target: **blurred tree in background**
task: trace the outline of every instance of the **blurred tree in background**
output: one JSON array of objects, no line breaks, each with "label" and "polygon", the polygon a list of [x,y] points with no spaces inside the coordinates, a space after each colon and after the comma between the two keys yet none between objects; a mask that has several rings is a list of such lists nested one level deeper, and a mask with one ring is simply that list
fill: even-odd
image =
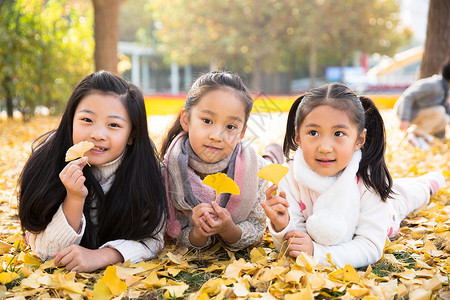
[{"label": "blurred tree in background", "polygon": [[266,71],[282,70],[292,73],[299,63],[306,58],[309,62],[310,77],[315,78],[318,58],[325,56],[327,61],[336,61],[342,66],[348,64],[351,57],[359,52],[370,54],[377,52],[382,55],[391,55],[397,52],[399,48],[410,41],[412,34],[410,30],[401,26],[399,16],[399,5],[397,0],[338,0],[332,1],[286,0],[282,1],[270,0],[240,0],[218,1],[194,0],[187,1],[179,0],[155,0],[150,2],[151,11],[156,22],[162,24],[158,32],[161,49],[168,59],[183,64],[211,63],[213,68],[227,66],[227,62],[239,63],[238,68],[253,75],[253,89],[261,90],[261,72]]},{"label": "blurred tree in background", "polygon": [[118,55],[117,47],[119,40],[119,12],[121,6],[125,0],[92,0],[94,11],[94,25],[95,47],[94,54],[96,70],[105,70],[113,73],[117,73]]},{"label": "blurred tree in background", "polygon": [[91,17],[89,11],[83,8],[80,4],[59,0],[42,1],[38,0],[18,0],[14,1],[2,1],[0,9],[0,69],[0,95],[4,95],[5,104],[8,116],[12,117],[14,107],[22,112],[25,119],[33,114],[36,106],[41,105],[54,108],[58,112],[64,107],[68,96],[80,79],[92,70],[92,58],[93,38]]},{"label": "blurred tree in background", "polygon": [[426,38],[423,57],[420,72],[420,78],[425,78],[440,73],[442,64],[450,57],[450,0],[430,0]]}]

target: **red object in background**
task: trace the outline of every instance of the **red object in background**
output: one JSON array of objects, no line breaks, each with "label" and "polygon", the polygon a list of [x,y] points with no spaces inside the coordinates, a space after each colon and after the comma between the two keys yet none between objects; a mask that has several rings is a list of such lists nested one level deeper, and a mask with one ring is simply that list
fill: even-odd
[{"label": "red object in background", "polygon": [[369,69],[368,58],[367,54],[364,54],[364,53],[360,55],[360,64],[362,68],[363,68],[365,73],[367,73]]}]

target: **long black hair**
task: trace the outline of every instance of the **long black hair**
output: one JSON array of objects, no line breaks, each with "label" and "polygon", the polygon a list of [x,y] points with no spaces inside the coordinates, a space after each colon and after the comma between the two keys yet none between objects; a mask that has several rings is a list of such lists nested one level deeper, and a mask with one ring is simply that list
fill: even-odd
[{"label": "long black hair", "polygon": [[[132,124],[131,136],[133,143],[127,146],[123,159],[115,174],[115,179],[106,195],[88,166],[84,168],[85,184],[89,192],[84,205],[84,215],[86,219],[86,229],[80,245],[92,249],[96,249],[106,242],[117,239],[138,240],[155,236],[162,229],[166,214],[165,194],[156,149],[149,137],[143,94],[138,88],[121,77],[104,71],[99,71],[84,78],[73,91],[57,129],[40,139],[26,163],[19,178],[19,216],[23,230],[38,233],[45,229],[66,197],[66,190],[59,178],[59,174],[65,166],[65,153],[73,143],[72,137],[74,113],[81,100],[88,95],[93,94],[117,95],[126,109]],[[96,221],[91,217],[95,209]]]},{"label": "long black hair", "polygon": [[373,189],[384,201],[392,194],[392,178],[387,168],[384,155],[386,146],[384,122],[377,108],[371,99],[362,96],[358,97],[355,93],[346,86],[340,83],[334,83],[318,87],[297,98],[289,111],[285,136],[283,146],[283,152],[289,160],[290,151],[296,151],[298,147],[295,141],[295,137],[302,123],[307,115],[315,108],[319,106],[326,105],[338,110],[346,113],[351,121],[356,125],[358,131],[358,135],[362,133],[364,129],[367,129],[366,139],[362,151],[362,156],[357,175],[361,177],[366,187]]},{"label": "long black hair", "polygon": [[[198,102],[201,98],[209,92],[217,90],[231,90],[235,92],[238,98],[242,100],[245,106],[245,125],[248,119],[253,106],[253,100],[250,93],[239,76],[225,71],[212,71],[202,75],[194,81],[188,93],[184,108],[189,117],[191,110]],[[181,112],[180,112],[169,130],[165,139],[162,144],[160,153],[162,161],[172,141],[183,129],[180,122]]]}]

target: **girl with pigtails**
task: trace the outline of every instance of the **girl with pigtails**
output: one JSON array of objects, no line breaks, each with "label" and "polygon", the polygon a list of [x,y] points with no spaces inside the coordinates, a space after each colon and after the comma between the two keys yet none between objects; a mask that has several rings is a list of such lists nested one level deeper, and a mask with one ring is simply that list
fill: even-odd
[{"label": "girl with pigtails", "polygon": [[[366,266],[379,260],[382,256],[386,238],[395,236],[399,229],[401,220],[414,210],[429,202],[430,196],[436,194],[445,182],[443,175],[437,172],[432,172],[416,178],[392,179],[385,162],[385,131],[382,118],[377,108],[369,98],[359,97],[345,85],[338,83],[333,83],[316,88],[301,96],[294,102],[289,113],[283,151],[288,161],[289,173],[276,185],[271,186],[266,192],[266,200],[262,205],[268,218],[268,226],[276,248],[284,248],[291,257],[297,257],[302,251],[318,259],[321,264],[328,264],[326,254],[330,254],[333,262],[340,267],[349,264],[356,268]],[[290,158],[291,151],[295,151],[294,158]],[[279,194],[273,194],[279,188]]]}]

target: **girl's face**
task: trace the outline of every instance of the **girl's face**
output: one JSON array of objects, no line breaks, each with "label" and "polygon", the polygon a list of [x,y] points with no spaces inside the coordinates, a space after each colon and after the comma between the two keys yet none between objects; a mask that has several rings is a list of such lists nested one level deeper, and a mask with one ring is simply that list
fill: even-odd
[{"label": "girl's face", "polygon": [[335,109],[327,105],[323,105],[315,108],[306,116],[297,133],[296,138],[296,142],[303,152],[304,158],[309,167],[322,176],[332,176],[343,170],[349,163],[354,152],[360,149],[365,141],[366,129],[359,135],[356,127],[350,120],[348,116],[345,112]]},{"label": "girl's face", "polygon": [[191,146],[194,152],[204,161],[210,163],[214,163],[219,161],[231,154],[235,147],[241,140],[244,136],[246,127],[245,122],[245,104],[237,97],[233,91],[225,90],[215,90],[207,93],[192,107],[189,114],[183,109],[181,115],[180,123],[185,131],[188,132]]},{"label": "girl's face", "polygon": [[73,123],[73,143],[75,144],[85,140],[94,143],[95,147],[86,153],[89,163],[93,165],[101,165],[112,161],[119,157],[124,151],[127,144],[131,144],[130,134],[132,127],[131,121],[125,108],[121,101],[116,95],[91,94],[84,97],[77,106],[74,116]]}]

